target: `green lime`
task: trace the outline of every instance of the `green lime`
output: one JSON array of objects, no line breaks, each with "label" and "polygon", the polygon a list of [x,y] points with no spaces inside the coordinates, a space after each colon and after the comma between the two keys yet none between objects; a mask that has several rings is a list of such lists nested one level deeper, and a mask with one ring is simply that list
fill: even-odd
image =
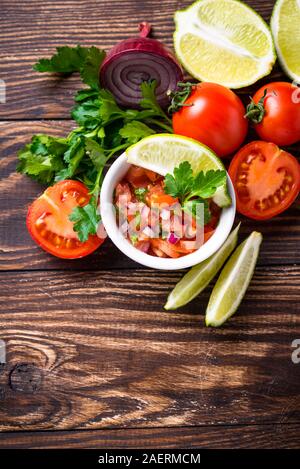
[{"label": "green lime", "polygon": [[174,34],[174,45],[177,56],[188,72],[198,80],[218,83],[231,88],[240,88],[254,83],[262,77],[269,74],[275,62],[276,58],[272,37],[269,27],[257,13],[244,3],[234,0],[199,0],[186,9],[175,13],[176,30]]},{"label": "green lime", "polygon": [[[127,158],[129,163],[154,171],[164,176],[168,173],[173,173],[175,167],[179,166],[180,162],[187,161],[190,163],[195,174],[201,171],[215,170],[219,169],[224,170],[224,166],[220,159],[215,154],[215,153],[206,146],[193,139],[178,135],[170,134],[157,134],[145,138],[128,148],[126,151]],[[219,187],[213,199],[220,207],[231,206],[231,199],[228,192],[227,183],[223,186]]]},{"label": "green lime", "polygon": [[274,40],[279,60],[284,70],[290,78],[300,83],[300,4],[299,0],[277,0],[273,10],[271,21],[271,27]]},{"label": "green lime", "polygon": [[253,275],[259,252],[262,236],[260,233],[254,231],[244,242],[239,245],[225,265],[212,291],[206,311],[206,325],[217,327],[221,325],[230,317],[234,314],[241,302],[245,294]]},{"label": "green lime", "polygon": [[238,238],[238,232],[240,227],[240,223],[232,232],[219,250],[206,260],[195,266],[186,273],[171,292],[168,297],[167,302],[164,307],[167,310],[175,309],[185,305],[201,293],[215,276],[236,246]]}]

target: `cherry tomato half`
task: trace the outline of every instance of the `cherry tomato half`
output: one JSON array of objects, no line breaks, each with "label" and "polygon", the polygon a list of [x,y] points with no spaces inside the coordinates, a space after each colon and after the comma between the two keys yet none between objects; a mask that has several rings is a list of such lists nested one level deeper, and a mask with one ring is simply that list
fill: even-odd
[{"label": "cherry tomato half", "polygon": [[47,190],[29,206],[26,223],[29,232],[34,241],[44,250],[60,258],[73,259],[83,257],[93,252],[102,244],[104,240],[95,235],[90,235],[86,242],[79,241],[77,234],[73,229],[73,223],[68,219],[74,207],[86,205],[89,201],[90,197],[88,193],[88,189],[79,181],[65,180],[45,189]]},{"label": "cherry tomato half", "polygon": [[248,123],[245,117],[245,109],[239,97],[232,91],[224,86],[212,83],[201,83],[194,87],[191,93],[180,110],[174,113],[172,121],[174,133],[193,138],[208,146],[220,157],[225,157],[236,151],[240,147],[244,141],[247,133]]},{"label": "cherry tomato half", "polygon": [[242,214],[254,219],[261,220],[268,219],[273,217],[287,209],[293,202],[299,193],[300,185],[300,166],[296,158],[289,153],[282,150],[274,144],[261,141],[254,141],[243,147],[234,157],[230,164],[229,173],[235,189],[237,202],[237,210]]},{"label": "cherry tomato half", "polygon": [[257,118],[262,121],[255,125],[255,130],[261,139],[272,142],[280,146],[290,145],[300,140],[300,89],[290,83],[284,82],[274,82],[260,88],[253,97],[253,103],[257,104],[260,103],[261,107],[250,104],[247,109],[247,116],[255,123]]}]

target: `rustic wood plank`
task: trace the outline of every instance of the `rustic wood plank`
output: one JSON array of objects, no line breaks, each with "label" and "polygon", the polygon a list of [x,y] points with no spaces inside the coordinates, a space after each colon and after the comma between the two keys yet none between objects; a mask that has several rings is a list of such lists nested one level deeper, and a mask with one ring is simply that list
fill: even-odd
[{"label": "rustic wood plank", "polygon": [[61,448],[63,441],[64,448],[105,449],[162,448],[196,448],[221,449],[225,448],[242,449],[299,449],[298,436],[300,432],[300,424],[279,424],[277,425],[255,425],[243,426],[237,425],[229,426],[219,425],[198,427],[158,428],[147,429],[143,428],[131,429],[87,430],[80,431],[32,432],[21,432],[1,433],[0,449],[27,449],[48,449]]},{"label": "rustic wood plank", "polygon": [[[73,93],[82,86],[78,77],[74,76],[63,79],[60,75],[40,74],[32,70],[32,65],[41,57],[53,55],[55,47],[62,45],[96,45],[107,50],[119,40],[136,35],[138,22],[149,20],[154,26],[153,33],[156,38],[164,41],[168,46],[172,47],[172,37],[174,29],[173,17],[175,10],[189,5],[191,0],[178,1],[174,0],[164,0],[162,9],[161,0],[124,0],[120,9],[120,0],[79,0],[54,1],[30,0],[25,1],[19,0],[1,0],[0,37],[1,44],[0,55],[0,77],[7,82],[7,105],[0,105],[0,119],[33,119],[62,117],[69,118],[69,111],[73,104]],[[251,0],[247,2],[253,7],[269,22],[274,1]],[[285,77],[278,67],[275,67],[270,77],[255,85],[256,88],[270,79],[280,79]],[[250,89],[245,89],[240,92],[242,96],[248,96]]]},{"label": "rustic wood plank", "polygon": [[[48,133],[52,135],[65,135],[73,126],[72,122],[66,121],[42,121],[38,122],[0,122],[0,144],[1,148],[0,169],[0,196],[1,206],[0,229],[0,270],[29,269],[98,269],[132,267],[138,267],[138,265],[127,258],[107,240],[100,250],[90,256],[88,262],[84,259],[73,261],[68,261],[57,259],[41,250],[31,239],[27,231],[25,224],[27,206],[42,190],[42,186],[26,177],[15,173],[17,161],[16,155],[19,148],[28,141],[33,133]],[[261,231],[264,235],[264,241],[259,261],[261,265],[291,264],[300,262],[300,255],[299,246],[300,238],[299,209],[291,208],[290,210],[270,221],[260,222],[248,220],[244,217],[239,217],[242,221],[241,239],[255,229]]]},{"label": "rustic wood plank", "polygon": [[0,430],[42,430],[90,429],[116,427],[135,427],[290,423],[300,423],[300,406],[299,387],[300,365],[293,364],[291,357],[293,340],[300,337],[300,267],[269,267],[269,270],[258,268],[239,313],[221,329],[204,328],[203,315],[210,290],[177,313],[163,312],[162,306],[169,290],[179,278],[179,274],[150,271],[94,272],[48,272],[4,273],[0,274],[1,308],[0,323],[1,337],[7,344],[7,362],[0,374]]}]

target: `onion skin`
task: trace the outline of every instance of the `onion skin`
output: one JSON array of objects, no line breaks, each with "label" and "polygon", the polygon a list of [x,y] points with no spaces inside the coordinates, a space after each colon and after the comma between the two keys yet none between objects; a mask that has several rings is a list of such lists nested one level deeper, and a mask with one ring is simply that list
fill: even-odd
[{"label": "onion skin", "polygon": [[156,80],[157,85],[156,90],[156,95],[158,103],[164,108],[168,106],[169,102],[167,91],[176,89],[178,81],[182,81],[183,77],[182,68],[173,54],[164,44],[157,40],[147,37],[150,32],[151,28],[149,23],[144,22],[139,25],[140,31],[140,36],[124,40],[117,44],[110,50],[102,64],[100,71],[100,82],[102,86],[112,92],[118,104],[130,108],[139,108],[139,103],[142,98],[140,86],[143,81]]}]

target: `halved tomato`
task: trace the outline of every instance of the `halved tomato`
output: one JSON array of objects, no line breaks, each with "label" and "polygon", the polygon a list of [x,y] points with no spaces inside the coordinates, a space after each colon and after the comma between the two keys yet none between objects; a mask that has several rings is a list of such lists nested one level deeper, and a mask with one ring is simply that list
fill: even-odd
[{"label": "halved tomato", "polygon": [[83,257],[93,252],[105,241],[96,235],[90,235],[86,242],[79,241],[77,233],[73,229],[73,223],[68,219],[74,207],[86,205],[89,201],[90,197],[88,190],[80,181],[64,180],[46,189],[46,191],[29,206],[26,222],[27,227],[32,238],[38,245],[46,251],[60,258],[73,259]]},{"label": "halved tomato", "polygon": [[261,141],[254,141],[243,147],[234,157],[230,164],[229,170],[229,174],[235,188],[237,203],[237,210],[244,215],[254,219],[261,220],[272,218],[287,209],[293,202],[299,193],[300,185],[300,166],[296,158],[289,153],[282,150],[274,144]]}]

